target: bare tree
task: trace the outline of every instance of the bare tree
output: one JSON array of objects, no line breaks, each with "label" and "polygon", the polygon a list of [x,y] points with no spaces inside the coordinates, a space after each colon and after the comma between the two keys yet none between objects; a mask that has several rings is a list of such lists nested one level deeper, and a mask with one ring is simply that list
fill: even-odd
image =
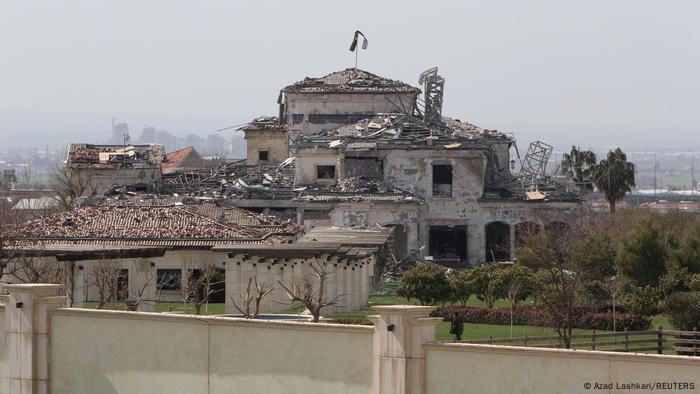
[{"label": "bare tree", "polygon": [[184,304],[190,303],[194,306],[195,314],[200,316],[202,308],[208,301],[210,296],[222,290],[217,285],[224,282],[217,279],[219,271],[215,265],[211,263],[206,263],[201,265],[198,269],[195,264],[186,269],[186,283],[182,290]]},{"label": "bare tree", "polygon": [[58,165],[51,174],[50,179],[50,183],[56,194],[56,199],[63,210],[68,211],[74,208],[76,199],[82,196],[85,191],[91,189],[91,184],[90,180],[83,177],[77,172],[65,166]]},{"label": "bare tree", "polygon": [[103,309],[109,303],[115,304],[120,299],[126,298],[128,290],[128,285],[124,286],[120,286],[121,270],[120,262],[116,259],[107,258],[103,258],[91,263],[90,262],[86,275],[86,283],[88,288],[92,287],[96,290],[98,298],[96,309]]},{"label": "bare tree", "polygon": [[338,302],[342,299],[343,295],[337,295],[329,299],[324,294],[327,278],[336,271],[328,261],[319,262],[316,257],[311,264],[312,273],[306,276],[299,281],[295,282],[288,286],[278,280],[279,285],[284,289],[289,299],[291,305],[303,305],[311,313],[314,322],[318,322],[320,318],[322,309],[329,306],[338,305]]},{"label": "bare tree", "polygon": [[53,261],[49,261],[42,256],[29,256],[25,253],[15,253],[12,271],[10,273],[16,282],[23,283],[63,283],[64,277],[63,267],[60,263]]},{"label": "bare tree", "polygon": [[[237,303],[234,297],[230,297],[235,308],[242,314],[244,318],[253,319],[257,317],[259,313],[262,300],[273,291],[272,286],[258,283],[257,276],[249,278],[247,286],[246,292],[241,301],[241,306]],[[254,287],[255,294],[251,293],[251,286],[254,281],[255,289]]]}]

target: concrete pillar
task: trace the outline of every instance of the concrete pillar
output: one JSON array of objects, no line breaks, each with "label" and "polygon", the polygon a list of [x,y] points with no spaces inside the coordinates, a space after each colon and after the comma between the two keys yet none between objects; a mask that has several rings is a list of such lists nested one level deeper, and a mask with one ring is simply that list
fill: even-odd
[{"label": "concrete pillar", "polygon": [[434,308],[430,306],[394,305],[373,307],[379,315],[370,317],[374,324],[374,351],[373,394],[416,394],[424,392],[424,380],[425,356],[422,345],[435,341],[435,333],[436,325],[443,319],[427,317]]},{"label": "concrete pillar", "polygon": [[486,261],[485,258],[486,249],[485,242],[485,227],[482,223],[468,224],[468,262],[472,265],[477,265]]},{"label": "concrete pillar", "polygon": [[360,263],[361,284],[360,303],[360,307],[364,307],[368,301],[369,287],[368,266],[369,262],[364,258]]},{"label": "concrete pillar", "polygon": [[337,291],[340,296],[338,312],[344,312],[349,310],[349,296],[347,292],[346,283],[347,272],[346,261],[343,259],[339,260],[337,275]]},{"label": "concrete pillar", "polygon": [[281,287],[278,282],[282,280],[282,276],[284,271],[282,270],[283,266],[280,262],[275,262],[271,267],[272,280],[271,281],[272,291],[270,295],[271,301],[271,311],[274,313],[278,313],[283,310],[287,308],[287,306],[283,304],[285,295]]},{"label": "concrete pillar", "polygon": [[242,256],[238,255],[228,259],[225,266],[225,314],[232,314],[239,313],[233,305],[232,299],[234,299],[238,302],[242,294],[241,289],[242,285],[241,284],[242,280],[241,276],[242,272]]},{"label": "concrete pillar", "polygon": [[87,292],[85,280],[85,269],[84,262],[76,262],[73,267],[73,282],[72,307],[77,308],[82,308],[84,305],[84,301],[86,300]]},{"label": "concrete pillar", "polygon": [[67,297],[58,295],[63,286],[56,284],[16,284],[3,286],[9,295],[5,311],[6,332],[5,337],[6,349],[5,353],[6,377],[3,381],[7,394],[43,394],[49,392],[50,332],[50,312],[55,309],[64,307]]},{"label": "concrete pillar", "polygon": [[[130,296],[141,298],[138,308],[139,311],[148,312],[154,312],[156,309],[156,303],[157,271],[154,263],[144,257],[134,262],[132,271],[130,268]],[[135,278],[134,285],[131,284],[131,277]]]}]

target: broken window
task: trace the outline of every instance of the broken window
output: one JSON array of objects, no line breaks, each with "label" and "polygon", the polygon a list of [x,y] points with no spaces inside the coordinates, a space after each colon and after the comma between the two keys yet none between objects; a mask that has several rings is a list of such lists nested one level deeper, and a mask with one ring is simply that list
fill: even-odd
[{"label": "broken window", "polygon": [[180,269],[157,269],[157,288],[160,290],[181,290],[181,283],[182,273]]},{"label": "broken window", "polygon": [[304,114],[293,114],[292,119],[293,125],[295,125],[303,123],[304,119]]},{"label": "broken window", "polygon": [[429,231],[429,251],[434,259],[453,259],[463,261],[467,260],[467,231],[466,226],[430,226]]},{"label": "broken window", "polygon": [[371,115],[361,114],[309,114],[309,123],[314,124],[325,124],[329,123],[336,124],[353,124],[361,120],[371,117]]},{"label": "broken window", "polygon": [[452,166],[448,164],[434,164],[433,167],[433,196],[442,197],[452,197]]},{"label": "broken window", "polygon": [[345,162],[345,177],[358,177],[362,176],[374,179],[381,180],[383,179],[383,161],[372,157],[354,157],[350,158],[346,157]]},{"label": "broken window", "polygon": [[335,177],[335,168],[337,168],[333,165],[318,165],[316,166],[317,170],[317,179],[334,179]]},{"label": "broken window", "polygon": [[485,261],[490,262],[501,262],[510,260],[510,227],[507,223],[501,222],[491,222],[485,226],[486,238],[486,252]]},{"label": "broken window", "polygon": [[269,159],[269,151],[265,150],[260,150],[262,151],[258,151],[258,160],[261,161],[268,161]]}]

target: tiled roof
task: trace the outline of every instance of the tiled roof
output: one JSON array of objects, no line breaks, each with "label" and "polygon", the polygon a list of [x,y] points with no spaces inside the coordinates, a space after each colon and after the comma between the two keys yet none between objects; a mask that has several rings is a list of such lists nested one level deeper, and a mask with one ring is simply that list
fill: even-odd
[{"label": "tiled roof", "polygon": [[53,215],[27,224],[16,229],[10,233],[10,238],[19,238],[28,241],[58,243],[62,242],[86,244],[98,243],[128,245],[199,246],[204,246],[225,243],[251,242],[256,243],[273,243],[280,240],[275,234],[284,233],[278,229],[262,226],[248,226],[222,222],[196,212],[196,206],[175,207],[171,206],[88,206],[74,211]]},{"label": "tiled roof", "polygon": [[282,89],[282,92],[315,93],[411,93],[416,94],[420,93],[420,89],[412,86],[400,81],[384,78],[360,69],[350,68],[345,70],[332,73],[322,77],[316,78],[306,78]]},{"label": "tiled roof", "polygon": [[170,169],[180,167],[180,162],[190,154],[195,149],[192,147],[188,147],[172,152],[166,153],[166,160],[160,164],[162,170]]}]

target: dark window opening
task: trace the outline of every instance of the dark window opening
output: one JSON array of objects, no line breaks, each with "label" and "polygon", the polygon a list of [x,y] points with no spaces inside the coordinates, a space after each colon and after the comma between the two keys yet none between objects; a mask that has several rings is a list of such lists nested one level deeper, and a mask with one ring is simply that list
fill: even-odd
[{"label": "dark window opening", "polygon": [[379,180],[383,180],[383,161],[372,157],[354,157],[350,158],[346,157],[345,162],[345,177],[365,177]]},{"label": "dark window opening", "polygon": [[434,259],[448,259],[466,261],[467,257],[467,231],[466,226],[455,226],[451,227],[445,226],[430,226],[429,231],[429,251]]},{"label": "dark window opening", "polygon": [[393,228],[392,236],[390,239],[390,245],[392,250],[395,258],[399,260],[406,256],[407,252],[407,230],[405,226],[400,224],[388,224],[387,227]]},{"label": "dark window opening", "polygon": [[258,151],[258,160],[261,161],[268,161],[269,159],[269,151],[264,151],[260,150],[262,151]]},{"label": "dark window opening", "polygon": [[486,251],[485,262],[501,262],[510,260],[510,227],[508,224],[501,222],[493,222],[486,225]]},{"label": "dark window opening", "polygon": [[452,197],[452,181],[453,177],[451,165],[433,165],[433,196],[442,197]]},{"label": "dark window opening", "polygon": [[373,115],[361,114],[309,114],[308,119],[309,123],[314,124],[353,124],[361,120],[370,118]]},{"label": "dark window opening", "polygon": [[294,126],[295,125],[303,123],[304,119],[304,114],[293,114],[292,118],[292,122]]},{"label": "dark window opening", "polygon": [[333,165],[318,165],[317,168],[317,179],[334,179],[335,177],[335,168],[337,168]]},{"label": "dark window opening", "polygon": [[182,271],[179,269],[157,269],[157,288],[160,290],[181,290],[181,285]]},{"label": "dark window opening", "polygon": [[116,282],[117,298],[118,301],[124,301],[128,298],[129,294],[129,269],[120,269],[118,273]]}]

